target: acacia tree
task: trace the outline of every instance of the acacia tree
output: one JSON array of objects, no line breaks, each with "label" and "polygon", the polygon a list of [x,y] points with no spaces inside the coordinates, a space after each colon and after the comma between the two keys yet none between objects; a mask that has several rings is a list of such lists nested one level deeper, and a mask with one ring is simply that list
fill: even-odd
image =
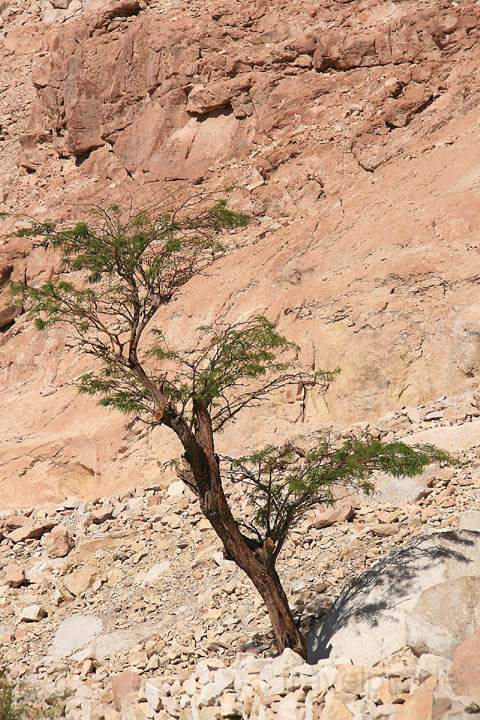
[{"label": "acacia tree", "polygon": [[[57,249],[64,257],[64,274],[36,288],[21,283],[12,287],[40,330],[54,325],[67,326],[72,344],[78,351],[92,357],[92,369],[78,380],[80,392],[98,397],[100,404],[130,414],[153,427],[163,424],[175,434],[184,449],[177,473],[193,492],[202,511],[223,544],[225,556],[235,562],[250,578],[268,609],[278,651],[290,647],[306,658],[305,642],[295,622],[275,564],[291,528],[315,505],[333,503],[332,486],[338,483],[370,491],[372,473],[379,468],[394,475],[413,475],[442,454],[430,447],[411,448],[401,443],[384,443],[365,436],[335,440],[327,434],[320,435],[312,448],[305,450],[292,444],[266,448],[243,458],[220,458],[215,447],[216,435],[244,409],[291,384],[315,383],[325,390],[336,372],[310,372],[297,367],[295,349],[263,315],[232,324],[221,322],[198,328],[194,346],[188,350],[169,347],[155,316],[160,307],[169,305],[193,276],[205,272],[218,255],[227,251],[229,245],[218,241],[219,233],[245,225],[246,217],[229,210],[223,201],[200,212],[187,205],[173,212],[154,210],[136,213],[124,220],[119,208],[95,209],[92,221],[68,225],[32,223],[17,234],[40,237],[45,246]],[[225,479],[246,487],[253,508],[250,517],[236,517],[224,491]]]}]

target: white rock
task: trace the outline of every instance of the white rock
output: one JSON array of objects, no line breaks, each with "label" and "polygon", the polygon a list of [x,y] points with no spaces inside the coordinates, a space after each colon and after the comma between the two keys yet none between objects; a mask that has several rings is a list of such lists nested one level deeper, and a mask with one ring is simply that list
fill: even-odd
[{"label": "white rock", "polygon": [[19,620],[26,622],[36,622],[40,621],[47,616],[47,612],[42,606],[38,604],[34,604],[26,607],[21,610]]},{"label": "white rock", "polygon": [[280,701],[277,706],[276,711],[276,716],[277,720],[291,720],[294,718],[298,717],[298,693],[290,693]]},{"label": "white rock", "polygon": [[166,560],[152,566],[146,573],[139,576],[139,580],[143,586],[154,585],[170,568],[170,562]]},{"label": "white rock", "polygon": [[178,480],[173,482],[168,486],[167,493],[169,497],[177,498],[183,495],[185,490],[185,486],[182,480]]},{"label": "white rock", "polygon": [[151,709],[155,712],[159,712],[162,708],[163,705],[161,696],[163,692],[156,682],[151,680],[146,680],[144,687],[144,693],[148,703]]},{"label": "white rock", "polygon": [[239,700],[234,693],[224,693],[221,698],[220,709],[220,714],[222,718],[229,718],[237,716],[241,716],[241,706]]},{"label": "white rock", "polygon": [[193,697],[197,691],[198,687],[197,683],[195,679],[192,675],[184,681],[183,686],[184,692],[186,693],[191,697]]},{"label": "white rock", "polygon": [[235,673],[231,670],[224,669],[220,669],[214,672],[213,680],[202,687],[198,697],[198,706],[203,707],[213,705],[217,699],[219,699],[226,690],[233,687],[235,677]]},{"label": "white rock", "polygon": [[92,615],[77,614],[69,617],[62,621],[58,627],[51,645],[50,654],[55,658],[60,658],[68,656],[79,650],[84,648],[98,636],[103,630],[103,622],[99,617]]},{"label": "white rock", "polygon": [[138,643],[154,634],[156,630],[155,626],[147,623],[135,625],[131,628],[113,631],[109,633],[103,633],[94,639],[92,649],[92,654],[95,659],[101,661],[108,657],[112,657],[123,654],[135,647]]},{"label": "white rock", "polygon": [[440,677],[441,676],[446,676],[450,668],[451,660],[441,656],[430,654],[424,654],[420,656],[417,665],[415,675],[416,680],[421,683],[431,675]]},{"label": "white rock", "polygon": [[332,665],[327,665],[318,667],[318,673],[316,677],[317,685],[319,688],[320,692],[326,692],[329,688],[333,686],[335,682],[337,674],[337,669]]},{"label": "white rock", "polygon": [[409,444],[433,444],[448,452],[452,452],[456,453],[468,450],[478,444],[478,439],[480,428],[480,420],[476,420],[462,425],[443,426],[430,429],[407,436],[402,439]]},{"label": "white rock", "polygon": [[297,666],[305,664],[303,658],[292,650],[288,648],[285,649],[281,655],[275,658],[272,663],[272,676],[281,675],[291,668]]},{"label": "white rock", "polygon": [[[480,623],[480,612],[474,619],[467,605],[473,590],[473,581],[480,577],[480,533],[465,531],[448,531],[420,537],[408,546],[388,556],[372,569],[352,582],[339,597],[323,620],[319,631],[313,631],[308,638],[310,658],[314,660],[328,655],[335,660],[341,656],[356,663],[373,665],[406,646],[412,647],[417,654],[432,652],[448,656],[467,631],[472,631],[476,622]],[[448,596],[448,584],[453,591],[446,608],[438,604],[437,598]],[[470,576],[472,588],[462,586],[465,576]],[[436,595],[430,604],[426,592]],[[456,606],[453,618],[451,609]]]},{"label": "white rock", "polygon": [[459,529],[471,531],[480,532],[480,510],[470,510],[464,512],[460,514],[459,521]]}]

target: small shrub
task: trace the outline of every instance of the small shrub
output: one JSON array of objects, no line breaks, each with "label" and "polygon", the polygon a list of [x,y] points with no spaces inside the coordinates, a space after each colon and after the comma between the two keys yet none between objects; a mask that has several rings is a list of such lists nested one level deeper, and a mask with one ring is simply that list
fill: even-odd
[{"label": "small shrub", "polygon": [[32,688],[24,684],[20,687],[14,688],[7,680],[4,676],[0,676],[0,720],[58,720],[65,717],[65,697],[58,695],[52,695],[41,701]]},{"label": "small shrub", "polygon": [[14,702],[14,694],[11,686],[4,678],[0,678],[0,720],[17,720],[18,716],[15,709]]}]

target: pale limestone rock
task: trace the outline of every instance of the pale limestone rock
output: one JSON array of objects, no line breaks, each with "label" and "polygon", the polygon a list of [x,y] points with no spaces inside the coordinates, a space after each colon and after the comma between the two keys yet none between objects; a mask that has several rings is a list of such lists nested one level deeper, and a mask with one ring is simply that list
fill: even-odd
[{"label": "pale limestone rock", "polygon": [[235,674],[233,671],[221,668],[215,671],[211,682],[209,682],[202,687],[198,699],[198,703],[199,707],[213,705],[216,700],[220,698],[225,691],[233,687],[235,678]]},{"label": "pale limestone rock", "polygon": [[232,716],[239,715],[241,712],[241,707],[237,696],[233,693],[226,692],[221,695],[220,701],[220,714],[222,718],[228,718]]},{"label": "pale limestone rock", "polygon": [[[473,584],[478,583],[480,574],[480,534],[464,531],[452,531],[419,538],[402,550],[395,552],[362,576],[341,594],[323,621],[320,635],[314,629],[309,637],[310,653],[313,659],[329,654],[334,659],[341,656],[360,664],[367,662],[373,664],[411,643],[419,653],[432,652],[442,655],[451,654],[458,640],[461,624],[463,637],[477,622],[468,610]],[[427,609],[427,597],[439,597],[442,592],[442,606],[433,600]],[[425,600],[416,608],[424,592]],[[462,578],[467,575],[472,575],[468,580]],[[445,583],[443,592],[438,588]],[[440,606],[443,613],[437,614]]]},{"label": "pale limestone rock", "polygon": [[19,620],[21,622],[38,622],[44,619],[47,615],[47,611],[39,604],[35,604],[23,608],[20,613]]},{"label": "pale limestone rock", "polygon": [[480,510],[468,510],[461,513],[459,519],[459,529],[471,531],[480,532]]},{"label": "pale limestone rock", "polygon": [[432,654],[422,654],[419,658],[416,668],[415,677],[417,681],[422,682],[430,676],[442,677],[447,675],[452,661],[448,658]]},{"label": "pale limestone rock", "polygon": [[353,519],[355,515],[355,510],[351,504],[339,504],[338,506],[324,511],[315,513],[310,523],[310,526],[318,529],[326,528],[336,523],[341,523],[349,521]]},{"label": "pale limestone rock", "polygon": [[335,688],[338,692],[351,693],[349,694],[359,695],[363,693],[367,681],[379,674],[380,671],[368,666],[348,665],[343,665],[337,666],[337,673],[335,679]]},{"label": "pale limestone rock", "polygon": [[103,630],[103,622],[99,617],[92,615],[77,614],[66,618],[61,622],[57,629],[51,645],[50,652],[53,658],[61,658],[66,657],[83,648],[93,641]]},{"label": "pale limestone rock", "polygon": [[301,707],[299,704],[299,693],[291,692],[281,699],[276,708],[276,716],[278,720],[291,720],[291,718],[300,717]]},{"label": "pale limestone rock", "polygon": [[139,581],[143,586],[155,585],[160,578],[164,577],[170,568],[170,563],[167,559],[156,564],[149,569],[146,573],[139,576]]},{"label": "pale limestone rock", "polygon": [[167,490],[167,496],[174,498],[179,498],[184,494],[185,490],[185,485],[182,480],[177,480],[170,484]]},{"label": "pale limestone rock", "polygon": [[64,577],[63,582],[65,587],[70,593],[76,597],[84,594],[88,588],[92,586],[95,579],[95,570],[87,564],[78,568]]},{"label": "pale limestone rock", "polygon": [[145,696],[150,707],[154,712],[159,712],[162,708],[162,691],[158,684],[153,681],[147,680],[144,686],[144,690]]},{"label": "pale limestone rock", "polygon": [[[413,610],[407,618],[406,627],[407,643],[416,654],[431,652],[444,657],[451,657],[456,646],[463,638],[480,629],[480,609],[477,600],[480,595],[480,577],[456,577],[448,580],[425,590],[420,596]],[[476,571],[480,571],[480,564]]]},{"label": "pale limestone rock", "polygon": [[322,720],[353,720],[353,715],[343,702],[330,692],[326,697],[325,701],[325,705],[321,715]]}]

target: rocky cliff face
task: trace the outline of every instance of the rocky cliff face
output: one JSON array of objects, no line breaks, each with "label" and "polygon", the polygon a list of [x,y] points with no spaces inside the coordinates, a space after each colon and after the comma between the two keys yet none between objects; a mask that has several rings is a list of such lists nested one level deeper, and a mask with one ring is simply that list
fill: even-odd
[{"label": "rocky cliff face", "polygon": [[[476,2],[341,2],[303,3],[130,0],[21,0],[0,6],[0,68],[0,209],[43,217],[79,215],[82,204],[101,201],[143,202],[155,196],[218,192],[234,186],[230,203],[253,217],[236,254],[218,262],[209,277],[194,281],[164,319],[168,330],[187,340],[192,328],[222,312],[235,319],[261,311],[278,320],[282,330],[304,347],[304,359],[316,365],[343,368],[324,401],[314,391],[282,399],[259,414],[246,416],[222,442],[233,450],[265,441],[273,433],[305,434],[320,424],[371,421],[387,411],[476,388],[480,366],[479,237],[479,10]],[[59,271],[58,261],[33,243],[6,239],[0,247],[0,391],[2,396],[0,496],[4,504],[32,503],[37,497],[56,499],[72,493],[98,494],[99,480],[103,491],[158,479],[158,460],[172,450],[161,434],[144,439],[115,415],[104,413],[76,395],[71,383],[83,366],[57,332],[39,336],[12,306],[5,283],[11,278],[44,279]]]}]

